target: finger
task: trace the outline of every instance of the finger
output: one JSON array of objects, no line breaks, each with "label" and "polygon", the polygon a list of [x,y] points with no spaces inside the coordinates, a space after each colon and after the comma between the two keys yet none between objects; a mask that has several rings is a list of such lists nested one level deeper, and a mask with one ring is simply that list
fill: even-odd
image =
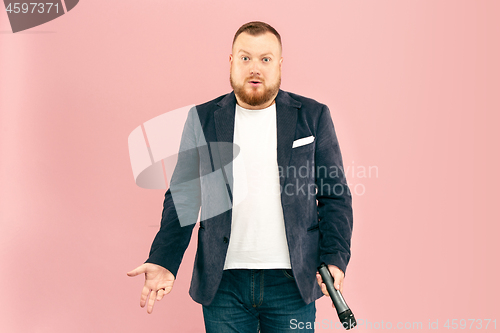
[{"label": "finger", "polygon": [[144,285],[141,295],[140,302],[140,306],[143,307],[145,306],[147,298],[150,293],[151,290],[145,286]]},{"label": "finger", "polygon": [[138,275],[146,272],[146,267],[144,264],[140,266],[131,271],[127,272],[127,275],[131,277],[136,276]]},{"label": "finger", "polygon": [[157,295],[156,300],[159,301],[162,299],[165,294],[165,290],[163,289],[159,289]]},{"label": "finger", "polygon": [[332,275],[334,279],[334,285],[335,289],[340,290],[341,285],[343,281],[344,275],[340,270],[334,270],[332,273]]},{"label": "finger", "polygon": [[343,276],[341,275],[339,275],[335,277],[335,288],[338,290],[342,291],[341,289],[343,282]]},{"label": "finger", "polygon": [[169,284],[171,285],[166,285],[168,286],[164,287],[164,293],[165,295],[170,293],[173,287],[173,284]]},{"label": "finger", "polygon": [[155,290],[151,290],[151,293],[149,298],[147,311],[150,315],[152,313],[153,309],[157,294],[157,291]]},{"label": "finger", "polygon": [[318,272],[316,275],[317,282],[320,287],[321,287],[322,282],[323,282],[320,274]]},{"label": "finger", "polygon": [[330,296],[326,287],[326,284],[324,283],[321,284],[321,289],[323,293],[327,296]]},{"label": "finger", "polygon": [[321,275],[318,273],[317,272],[316,279],[317,277],[317,282],[321,289],[323,293],[327,296],[329,296],[329,294],[327,290],[326,286],[323,282]]}]

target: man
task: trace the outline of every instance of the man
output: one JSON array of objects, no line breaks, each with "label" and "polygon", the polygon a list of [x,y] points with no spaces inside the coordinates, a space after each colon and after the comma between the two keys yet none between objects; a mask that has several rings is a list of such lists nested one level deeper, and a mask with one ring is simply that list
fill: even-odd
[{"label": "man", "polygon": [[281,37],[275,29],[263,22],[251,22],[244,25],[236,32],[229,61],[232,92],[190,110],[183,132],[179,157],[170,188],[166,193],[160,230],[156,236],[146,263],[127,273],[130,277],[145,273],[146,280],[139,303],[143,308],[149,295],[147,310],[151,314],[155,302],[171,291],[179,266],[188,243],[201,206],[200,227],[198,231],[198,244],[190,290],[191,297],[202,305],[207,332],[291,332],[298,328],[292,323],[315,321],[315,300],[328,293],[317,268],[321,262],[327,263],[338,290],[342,290],[345,270],[349,260],[352,229],[351,195],[344,175],[341,155],[329,109],[314,100],[280,90],[282,58]]}]

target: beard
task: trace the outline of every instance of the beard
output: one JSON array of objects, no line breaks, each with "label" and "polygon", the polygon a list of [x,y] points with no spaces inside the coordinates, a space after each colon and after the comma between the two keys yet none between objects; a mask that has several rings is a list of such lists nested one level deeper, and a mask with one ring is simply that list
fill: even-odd
[{"label": "beard", "polygon": [[[262,105],[270,101],[275,95],[279,90],[281,82],[281,76],[279,77],[277,82],[273,85],[268,87],[264,81],[262,81],[263,91],[258,92],[254,88],[250,87],[250,92],[245,89],[244,84],[238,84],[234,81],[231,72],[230,74],[230,82],[236,96],[238,96],[241,101],[249,105],[253,106],[257,106]],[[243,82],[248,82],[252,78],[248,78]]]}]

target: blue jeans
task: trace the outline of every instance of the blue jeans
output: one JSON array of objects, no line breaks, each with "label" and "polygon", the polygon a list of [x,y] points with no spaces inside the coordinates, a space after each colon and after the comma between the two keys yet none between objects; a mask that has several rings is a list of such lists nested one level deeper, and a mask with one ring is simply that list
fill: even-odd
[{"label": "blue jeans", "polygon": [[[203,314],[207,333],[258,333],[260,328],[260,333],[301,332],[314,332],[314,328],[310,329],[301,329],[297,327],[305,327],[308,321],[313,328],[316,314],[315,301],[307,305],[301,297],[297,285],[290,269],[230,269],[224,270],[222,280],[214,299],[209,306],[203,306]],[[299,326],[300,321],[305,323]]]}]

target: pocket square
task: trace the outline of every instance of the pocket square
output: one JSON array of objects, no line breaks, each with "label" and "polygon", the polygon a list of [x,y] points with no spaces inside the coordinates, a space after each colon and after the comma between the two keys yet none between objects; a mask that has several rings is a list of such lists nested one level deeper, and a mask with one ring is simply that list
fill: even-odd
[{"label": "pocket square", "polygon": [[310,137],[306,137],[298,139],[293,142],[292,148],[294,148],[308,144],[314,141],[314,136],[308,136]]}]

